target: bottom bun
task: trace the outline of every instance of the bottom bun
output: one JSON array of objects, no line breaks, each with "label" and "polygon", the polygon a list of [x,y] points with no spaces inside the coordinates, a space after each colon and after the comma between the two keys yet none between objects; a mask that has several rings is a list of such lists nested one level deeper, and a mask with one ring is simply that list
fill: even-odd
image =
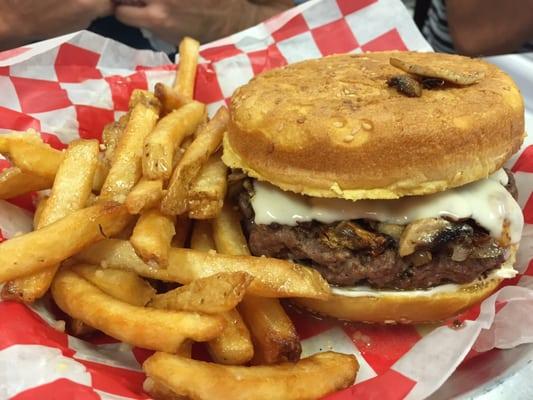
[{"label": "bottom bun", "polygon": [[365,322],[371,323],[404,324],[434,323],[454,316],[485,299],[495,291],[504,278],[511,278],[517,272],[512,268],[515,260],[516,247],[512,247],[510,256],[502,266],[485,278],[480,278],[471,283],[459,285],[452,284],[444,285],[428,290],[406,291],[381,291],[373,289],[359,287],[353,288],[333,288],[333,293],[329,300],[325,301],[321,300],[300,298],[291,300],[296,304],[316,314],[334,317],[341,320]]}]

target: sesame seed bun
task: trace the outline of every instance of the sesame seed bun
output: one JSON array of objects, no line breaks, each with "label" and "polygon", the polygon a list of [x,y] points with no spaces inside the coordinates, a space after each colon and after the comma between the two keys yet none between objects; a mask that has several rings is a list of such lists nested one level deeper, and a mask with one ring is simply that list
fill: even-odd
[{"label": "sesame seed bun", "polygon": [[[340,55],[302,62],[261,74],[235,92],[230,103],[231,121],[224,142],[224,162],[231,167],[243,169],[250,176],[267,181],[283,189],[312,196],[352,199],[385,199],[438,192],[484,178],[501,167],[508,158],[520,148],[524,134],[524,105],[518,89],[511,79],[495,66],[480,60],[439,53],[383,52],[357,55]],[[474,74],[480,77],[476,83],[465,86],[450,84],[444,89],[422,90],[422,97],[408,97],[387,85],[388,78],[406,73],[388,63],[391,56],[437,69],[442,67]]]}]

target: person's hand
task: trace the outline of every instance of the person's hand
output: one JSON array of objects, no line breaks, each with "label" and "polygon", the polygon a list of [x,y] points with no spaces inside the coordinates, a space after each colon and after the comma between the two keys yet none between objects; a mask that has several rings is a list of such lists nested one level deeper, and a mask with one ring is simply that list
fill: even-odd
[{"label": "person's hand", "polygon": [[[230,34],[253,25],[292,6],[291,0],[200,0],[144,0],[145,6],[141,7],[130,5],[117,5],[115,12],[117,19],[128,25],[148,29],[161,39],[176,45],[185,36],[190,36],[204,43]],[[126,2],[123,0],[116,3]]]},{"label": "person's hand", "polygon": [[455,49],[460,54],[474,57],[509,53],[518,51],[525,43],[533,40],[533,0],[508,0],[504,1],[494,0],[446,0],[447,12],[447,21]]},{"label": "person's hand", "polygon": [[33,41],[52,37],[86,28],[96,18],[112,14],[113,6],[110,0],[0,0],[0,50],[10,48]]}]

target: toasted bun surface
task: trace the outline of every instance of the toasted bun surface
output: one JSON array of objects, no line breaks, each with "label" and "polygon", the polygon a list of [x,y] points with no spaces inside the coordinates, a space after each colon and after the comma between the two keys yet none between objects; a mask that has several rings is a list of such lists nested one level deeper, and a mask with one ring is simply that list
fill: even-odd
[{"label": "toasted bun surface", "polygon": [[[454,316],[485,299],[495,291],[503,279],[493,276],[483,279],[479,279],[469,284],[455,285],[455,290],[437,291],[426,294],[411,292],[400,292],[396,294],[390,291],[384,292],[376,290],[374,295],[351,297],[337,293],[332,295],[329,300],[323,301],[300,298],[291,300],[295,303],[315,313],[325,316],[329,316],[348,321],[358,321],[376,323],[398,323],[409,324],[438,322]],[[504,269],[512,268],[515,261],[517,248],[514,246],[510,258],[500,267]]]},{"label": "toasted bun surface", "polygon": [[[483,178],[499,168],[521,145],[524,132],[524,107],[520,93],[511,79],[496,67],[483,61],[459,56],[433,53],[386,52],[335,56],[298,63],[260,75],[236,91],[230,103],[231,121],[224,143],[224,162],[230,166],[242,169],[251,176],[268,181],[283,189],[318,197],[337,197],[355,200],[359,199],[395,198],[407,195],[427,194],[458,186]],[[409,98],[387,85],[388,78],[405,73],[389,64],[390,56],[426,65],[443,66],[467,72],[479,72],[484,76],[478,83],[468,86],[449,86],[444,89],[423,90],[421,97]]]}]

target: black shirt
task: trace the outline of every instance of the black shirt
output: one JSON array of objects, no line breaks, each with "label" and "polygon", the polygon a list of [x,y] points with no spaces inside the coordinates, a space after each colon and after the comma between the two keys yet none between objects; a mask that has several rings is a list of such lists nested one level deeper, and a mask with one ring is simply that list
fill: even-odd
[{"label": "black shirt", "polygon": [[93,22],[88,29],[89,30],[103,36],[111,38],[121,42],[129,46],[139,49],[153,49],[150,43],[142,34],[140,29],[128,26],[120,22],[113,16],[110,16],[98,19]]}]

